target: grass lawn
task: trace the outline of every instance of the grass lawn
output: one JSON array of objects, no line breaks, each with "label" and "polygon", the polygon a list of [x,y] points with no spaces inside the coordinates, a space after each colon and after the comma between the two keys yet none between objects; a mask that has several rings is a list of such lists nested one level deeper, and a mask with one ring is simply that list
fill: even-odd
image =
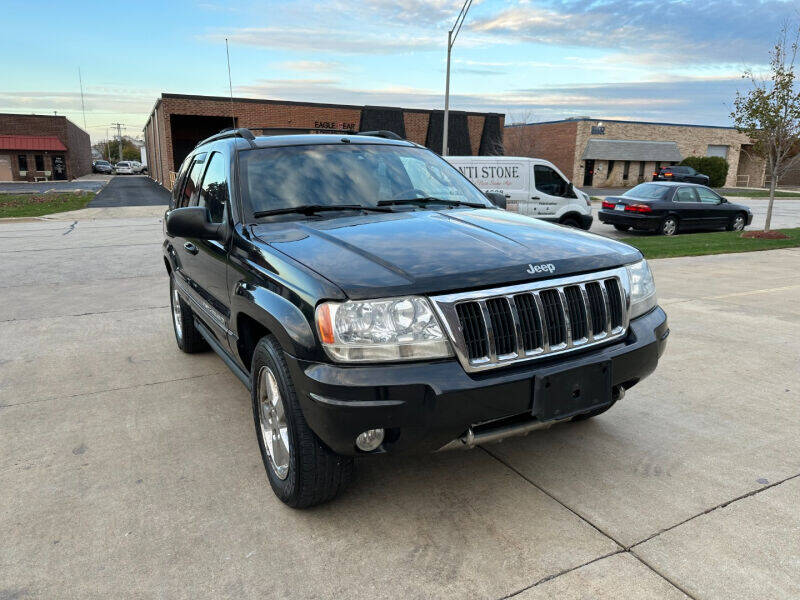
[{"label": "grass lawn", "polygon": [[787,239],[775,240],[742,238],[740,232],[699,233],[695,234],[680,234],[672,237],[654,236],[626,237],[623,241],[639,249],[646,258],[658,258],[744,252],[775,249],[800,246],[800,228],[778,230],[791,237]]},{"label": "grass lawn", "polygon": [[[729,197],[769,198],[769,190],[763,190],[737,189],[739,190],[719,191],[722,196]],[[776,191],[775,196],[777,198],[800,198],[800,192],[794,192]]]},{"label": "grass lawn", "polygon": [[84,208],[96,194],[92,192],[85,192],[78,194],[70,192],[62,193],[30,194],[0,194],[0,218],[13,217],[32,217]]}]

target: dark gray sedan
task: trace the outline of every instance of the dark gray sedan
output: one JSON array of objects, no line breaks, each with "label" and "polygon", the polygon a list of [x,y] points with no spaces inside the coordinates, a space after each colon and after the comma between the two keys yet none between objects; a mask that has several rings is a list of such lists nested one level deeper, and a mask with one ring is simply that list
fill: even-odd
[{"label": "dark gray sedan", "polygon": [[600,221],[613,226],[620,231],[625,231],[631,228],[657,232],[663,235],[673,235],[679,231],[694,230],[707,230],[723,228],[732,231],[740,231],[752,222],[752,215],[749,208],[743,205],[732,203],[706,186],[687,183],[661,182],[641,183],[620,196],[606,197],[598,214]]}]

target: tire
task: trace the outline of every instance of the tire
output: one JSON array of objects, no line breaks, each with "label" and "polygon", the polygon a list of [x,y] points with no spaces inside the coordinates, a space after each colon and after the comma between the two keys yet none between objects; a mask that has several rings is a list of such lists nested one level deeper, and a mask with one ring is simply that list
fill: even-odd
[{"label": "tire", "polygon": [[275,495],[283,502],[292,508],[305,508],[326,502],[332,499],[348,485],[353,476],[353,459],[335,453],[325,446],[307,424],[298,401],[296,392],[281,348],[273,336],[266,336],[257,343],[253,356],[251,370],[251,393],[256,434],[260,451],[269,482]]},{"label": "tire", "polygon": [[616,224],[612,226],[618,231],[623,232],[630,230],[630,226],[626,225]]},{"label": "tire", "polygon": [[573,422],[577,422],[586,420],[602,414],[612,408],[617,401],[612,401],[611,403],[600,407],[589,412],[577,415],[570,420]]},{"label": "tire", "polygon": [[578,220],[572,217],[567,217],[560,221],[559,224],[564,226],[577,228],[581,228],[579,223]]},{"label": "tire", "polygon": [[668,216],[663,220],[658,229],[658,232],[662,235],[666,236],[670,236],[675,235],[678,231],[678,219],[672,216]]},{"label": "tire", "polygon": [[170,288],[171,310],[173,326],[177,345],[184,352],[190,354],[201,352],[208,349],[208,345],[195,326],[193,313],[187,303],[179,296],[174,279],[174,275],[170,275]]},{"label": "tire", "polygon": [[745,227],[746,223],[746,215],[743,213],[738,213],[732,217],[726,228],[729,231],[743,231]]}]

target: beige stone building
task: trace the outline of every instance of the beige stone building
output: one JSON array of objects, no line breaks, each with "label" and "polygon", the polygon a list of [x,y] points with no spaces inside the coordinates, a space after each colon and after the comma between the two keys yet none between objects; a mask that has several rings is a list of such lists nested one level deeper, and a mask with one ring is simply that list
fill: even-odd
[{"label": "beige stone building", "polygon": [[689,156],[722,156],[730,164],[725,187],[745,186],[758,187],[764,186],[765,170],[764,161],[752,154],[751,139],[732,128],[724,127],[596,119],[582,117],[553,122],[507,125],[504,131],[505,154],[535,157],[550,160],[579,187],[629,187],[644,181],[652,180],[653,174],[659,167],[677,163]]}]

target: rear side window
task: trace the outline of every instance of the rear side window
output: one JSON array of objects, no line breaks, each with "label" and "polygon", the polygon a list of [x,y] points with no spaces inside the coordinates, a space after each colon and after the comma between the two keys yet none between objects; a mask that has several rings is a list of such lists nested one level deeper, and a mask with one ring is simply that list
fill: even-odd
[{"label": "rear side window", "polygon": [[669,189],[667,186],[659,185],[657,184],[645,183],[636,186],[625,192],[623,195],[627,197],[631,197],[643,199],[649,199],[653,200],[657,199],[661,199],[665,197]]},{"label": "rear side window", "polygon": [[206,154],[203,153],[196,156],[189,171],[188,175],[185,180],[181,193],[176,205],[177,208],[189,206],[192,199],[199,185],[201,176],[205,165]]},{"label": "rear side window", "polygon": [[711,190],[706,188],[695,188],[701,202],[706,203],[713,204],[717,204],[721,202],[721,197]]},{"label": "rear side window", "polygon": [[208,166],[206,170],[198,200],[198,206],[205,207],[209,210],[211,223],[222,223],[223,220],[226,202],[228,198],[228,188],[226,174],[225,161],[222,154],[216,152],[211,155]]},{"label": "rear side window", "polygon": [[539,191],[549,195],[561,197],[566,194],[567,184],[555,170],[550,167],[543,165],[534,165],[535,188]]},{"label": "rear side window", "polygon": [[681,187],[676,192],[674,201],[683,203],[696,202],[698,201],[694,189],[689,187]]}]

